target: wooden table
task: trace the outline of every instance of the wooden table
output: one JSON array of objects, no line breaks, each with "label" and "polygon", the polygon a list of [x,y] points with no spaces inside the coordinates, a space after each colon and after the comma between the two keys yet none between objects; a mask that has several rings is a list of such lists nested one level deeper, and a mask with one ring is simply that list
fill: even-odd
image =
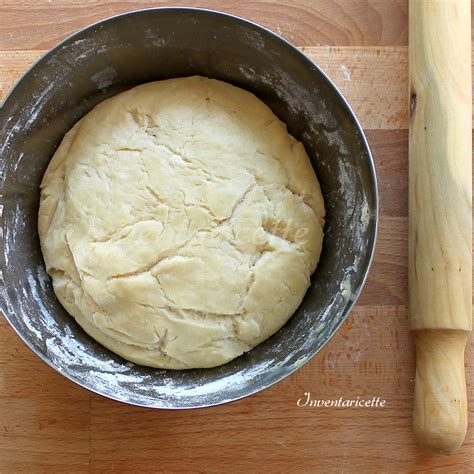
[{"label": "wooden table", "polygon": [[[193,5],[227,11],[258,22],[290,40],[327,71],[346,96],[365,128],[376,162],[381,197],[380,230],[376,255],[364,292],[347,322],[318,356],[288,379],[253,397],[221,407],[191,411],[171,412],[135,408],[97,396],[73,384],[42,363],[18,338],[4,320],[0,317],[0,472],[188,472],[429,472],[474,472],[473,383],[473,343],[466,356],[471,413],[467,439],[459,453],[451,457],[430,456],[417,448],[412,435],[411,420],[414,367],[414,355],[407,317],[407,159],[408,141],[407,84],[407,2],[390,0],[355,0],[219,1],[185,2],[178,0],[173,5]],[[0,4],[0,91],[4,96],[27,67],[49,48],[69,34],[97,20],[132,9],[169,5],[165,2],[72,0],[2,0]],[[299,408],[296,404],[306,391],[319,399],[380,397],[386,400],[385,408]]]}]

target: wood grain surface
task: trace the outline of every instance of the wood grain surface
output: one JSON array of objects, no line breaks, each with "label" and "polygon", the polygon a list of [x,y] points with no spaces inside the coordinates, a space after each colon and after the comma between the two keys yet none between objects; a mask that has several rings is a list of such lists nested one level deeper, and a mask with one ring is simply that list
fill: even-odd
[{"label": "wood grain surface", "polygon": [[[452,457],[433,456],[418,449],[412,433],[412,404],[414,369],[414,353],[407,313],[408,132],[407,1],[365,0],[208,1],[175,1],[173,5],[200,6],[230,12],[260,23],[295,43],[330,75],[348,99],[364,127],[376,161],[381,201],[379,238],[375,258],[365,289],[348,320],[319,355],[289,378],[259,394],[225,406],[199,410],[172,412],[135,408],[94,395],[68,381],[41,362],[20,340],[2,317],[0,320],[0,472],[135,472],[263,472],[326,472],[331,473],[400,472],[474,473],[474,450],[473,343],[468,344],[466,362],[471,423],[464,446]],[[1,0],[0,5],[0,92],[4,96],[26,68],[51,46],[79,28],[110,15],[139,8],[170,5],[166,2],[63,0]],[[380,397],[386,400],[385,408],[306,408],[296,406],[306,391],[318,399]]]}]

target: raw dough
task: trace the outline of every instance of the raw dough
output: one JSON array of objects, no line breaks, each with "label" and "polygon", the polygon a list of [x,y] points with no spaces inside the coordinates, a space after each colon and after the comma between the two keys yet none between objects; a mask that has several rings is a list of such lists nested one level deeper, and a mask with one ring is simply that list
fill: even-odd
[{"label": "raw dough", "polygon": [[150,83],[131,89],[99,104],[67,133],[47,169],[41,187],[39,231],[44,259],[58,299],[89,335],[114,352],[131,361],[148,366],[177,369],[211,367],[228,362],[274,334],[287,321],[301,303],[319,259],[323,236],[324,206],[319,184],[303,145],[288,134],[286,127],[256,96],[226,83],[197,76]]}]

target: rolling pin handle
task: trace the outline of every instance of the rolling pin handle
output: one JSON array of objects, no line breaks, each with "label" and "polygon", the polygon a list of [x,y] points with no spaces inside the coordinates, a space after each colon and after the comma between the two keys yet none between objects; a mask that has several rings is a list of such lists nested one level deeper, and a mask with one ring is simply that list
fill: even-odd
[{"label": "rolling pin handle", "polygon": [[441,454],[452,454],[463,444],[467,427],[467,408],[464,366],[464,351],[469,331],[446,329],[425,329],[414,331],[416,350],[416,367],[414,413],[413,423],[415,436],[420,445],[431,452]]}]

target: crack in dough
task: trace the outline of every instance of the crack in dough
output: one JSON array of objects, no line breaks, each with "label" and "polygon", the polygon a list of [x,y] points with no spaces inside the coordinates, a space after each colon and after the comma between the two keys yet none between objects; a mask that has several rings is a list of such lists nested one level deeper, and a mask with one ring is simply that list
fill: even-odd
[{"label": "crack in dough", "polygon": [[324,221],[324,205],[319,185],[304,147],[288,133],[285,125],[256,96],[226,83],[197,76],[145,84],[103,101],[73,127],[60,144],[42,180],[38,226],[45,263],[60,302],[90,335],[114,352],[131,361],[148,366],[176,369],[211,367],[228,362],[274,334],[297,309],[309,285],[321,251]]}]

